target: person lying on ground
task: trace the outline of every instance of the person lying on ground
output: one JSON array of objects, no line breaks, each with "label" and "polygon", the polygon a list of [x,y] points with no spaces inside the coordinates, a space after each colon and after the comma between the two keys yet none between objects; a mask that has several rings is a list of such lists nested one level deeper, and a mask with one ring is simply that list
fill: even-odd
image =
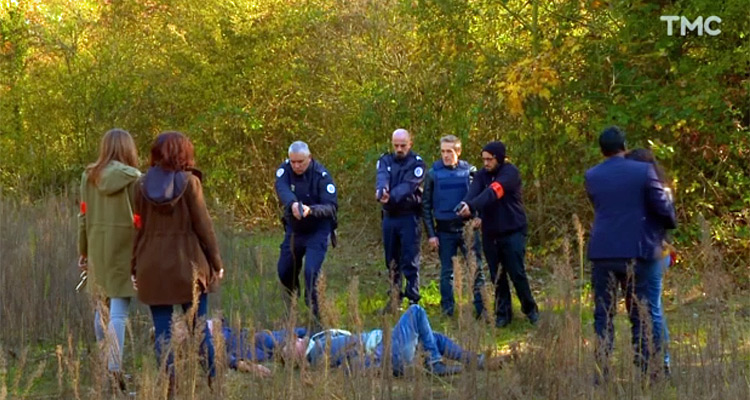
[{"label": "person lying on ground", "polygon": [[[509,357],[496,357],[488,361],[484,354],[478,354],[466,350],[445,335],[433,331],[424,308],[418,305],[411,305],[404,313],[391,331],[390,356],[392,371],[395,376],[402,376],[407,366],[412,366],[417,359],[417,349],[420,345],[425,354],[425,366],[430,373],[440,376],[454,375],[462,372],[463,366],[475,363],[478,369],[498,369]],[[297,357],[303,358],[312,365],[320,365],[326,358],[332,367],[345,366],[349,371],[380,366],[386,355],[383,329],[375,329],[358,335],[354,335],[338,330],[333,332],[323,331],[309,338],[298,339],[294,349]],[[447,365],[444,360],[455,360],[462,364]]]},{"label": "person lying on ground", "polygon": [[[305,328],[298,327],[291,332],[283,330],[256,332],[252,337],[248,329],[233,329],[218,319],[207,321],[214,337],[218,337],[220,328],[225,345],[228,367],[264,378],[271,377],[271,370],[261,363],[277,360],[281,361],[306,362],[314,366],[321,365],[327,352],[331,367],[364,368],[379,367],[384,358],[384,336],[382,330],[376,329],[357,335],[343,329],[328,329],[309,336]],[[399,376],[403,374],[405,367],[413,364],[416,359],[418,344],[427,353],[426,365],[429,372],[441,376],[457,374],[463,370],[462,365],[446,365],[445,360],[457,361],[464,365],[475,363],[478,369],[498,370],[510,357],[503,356],[487,359],[484,354],[479,354],[468,351],[443,334],[432,331],[425,309],[418,305],[411,305],[392,329],[391,338],[391,359],[394,375]],[[326,352],[327,343],[331,346]]]}]

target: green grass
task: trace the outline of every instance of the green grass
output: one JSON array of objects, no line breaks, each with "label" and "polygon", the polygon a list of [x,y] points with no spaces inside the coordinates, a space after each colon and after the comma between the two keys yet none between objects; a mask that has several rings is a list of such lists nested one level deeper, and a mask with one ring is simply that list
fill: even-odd
[{"label": "green grass", "polygon": [[[463,296],[458,299],[458,315],[449,318],[440,313],[437,255],[425,249],[422,260],[422,300],[434,329],[447,334],[474,351],[516,354],[518,361],[497,372],[470,372],[454,378],[432,378],[416,370],[401,380],[373,371],[361,376],[347,376],[340,370],[297,370],[288,365],[270,364],[275,378],[263,382],[244,374],[222,370],[218,391],[208,392],[199,384],[195,393],[183,386],[183,398],[485,398],[490,399],[603,398],[746,398],[750,373],[750,302],[746,294],[724,289],[709,273],[699,276],[684,268],[674,268],[667,277],[665,294],[675,372],[671,385],[642,386],[632,371],[629,326],[622,304],[616,320],[615,381],[606,387],[593,388],[593,336],[591,295],[586,297],[581,315],[578,303],[580,284],[573,269],[554,253],[541,256],[530,254],[529,277],[543,316],[537,329],[531,326],[520,311],[517,299],[513,296],[514,320],[505,330],[474,320],[467,282],[463,282]],[[106,398],[106,378],[92,334],[92,304],[86,295],[71,292],[76,280],[73,211],[56,198],[44,203],[25,208],[6,204],[0,220],[6,229],[0,230],[0,262],[4,267],[0,282],[6,290],[0,293],[0,310],[4,324],[0,325],[0,400],[4,389],[9,399],[23,397],[27,389],[29,398],[76,398]],[[273,231],[252,234],[219,225],[218,229],[227,275],[220,292],[210,297],[212,315],[224,315],[230,324],[254,330],[280,328],[288,325],[275,268],[283,232]],[[377,312],[385,305],[388,284],[376,225],[343,233],[339,248],[330,249],[323,269],[326,276],[325,300],[335,326],[355,330],[388,327],[396,317],[385,318]],[[159,398],[160,383],[148,333],[151,323],[148,308],[135,303],[131,311],[123,368],[134,376],[139,399]],[[180,365],[180,375],[194,379],[200,374],[193,353],[188,352]],[[301,303],[296,325],[309,323],[308,309]],[[71,369],[77,363],[80,367],[80,383],[72,383]],[[62,347],[62,376],[58,370],[57,345]],[[45,293],[44,308],[35,293]],[[310,376],[316,376],[319,384],[310,386]],[[25,348],[29,357],[20,361]]]}]

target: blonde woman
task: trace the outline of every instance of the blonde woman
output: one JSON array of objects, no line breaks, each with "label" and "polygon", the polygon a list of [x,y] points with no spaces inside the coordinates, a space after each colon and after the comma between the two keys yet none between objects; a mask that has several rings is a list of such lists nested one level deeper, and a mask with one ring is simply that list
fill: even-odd
[{"label": "blonde woman", "polygon": [[[78,244],[80,257],[79,265],[88,272],[88,290],[108,302],[109,320],[105,321],[106,314],[97,305],[94,320],[96,340],[106,346],[108,368],[120,389],[125,390],[121,369],[125,328],[130,301],[135,294],[130,279],[130,262],[135,234],[133,211],[135,184],[141,173],[136,167],[138,160],[136,147],[132,136],[122,129],[112,129],[105,133],[100,144],[100,153],[97,161],[87,166],[83,174],[80,189],[81,200],[79,217]],[[102,322],[106,323],[106,332]]]}]

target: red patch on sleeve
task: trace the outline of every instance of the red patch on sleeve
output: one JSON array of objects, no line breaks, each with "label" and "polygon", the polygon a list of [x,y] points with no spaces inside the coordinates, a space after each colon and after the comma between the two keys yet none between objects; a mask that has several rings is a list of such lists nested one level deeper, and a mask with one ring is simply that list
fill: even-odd
[{"label": "red patch on sleeve", "polygon": [[85,216],[87,208],[86,202],[82,201],[80,203],[80,213]]},{"label": "red patch on sleeve", "polygon": [[133,217],[133,223],[135,227],[135,228],[140,230],[142,226],[141,216],[138,214],[134,214]]},{"label": "red patch on sleeve", "polygon": [[491,189],[495,192],[497,199],[498,199],[502,198],[504,194],[504,190],[501,184],[497,182],[493,182],[490,186]]}]

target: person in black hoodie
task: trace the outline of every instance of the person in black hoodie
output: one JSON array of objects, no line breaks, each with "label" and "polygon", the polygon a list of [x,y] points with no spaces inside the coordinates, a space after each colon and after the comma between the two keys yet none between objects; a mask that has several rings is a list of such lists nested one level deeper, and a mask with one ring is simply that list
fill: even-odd
[{"label": "person in black hoodie", "polygon": [[324,166],[312,158],[307,143],[300,141],[296,141],[290,145],[288,152],[289,157],[276,171],[275,189],[284,210],[283,222],[285,229],[285,237],[280,247],[280,254],[277,267],[279,278],[288,295],[285,299],[289,300],[296,291],[299,296],[299,274],[302,268],[304,259],[305,283],[305,302],[311,309],[315,317],[319,318],[318,296],[316,283],[327,251],[329,238],[335,247],[335,235],[337,206],[337,190],[332,178]]},{"label": "person in black hoodie", "polygon": [[[495,298],[497,327],[505,327],[512,321],[512,305],[508,277],[512,281],[524,312],[532,324],[536,324],[539,317],[537,305],[531,292],[524,264],[527,229],[527,219],[522,200],[522,184],[519,171],[516,166],[505,161],[505,145],[499,141],[489,143],[481,150],[484,168],[477,173],[473,182],[460,206],[458,214],[468,218],[474,211],[478,212],[482,222],[482,240],[485,255],[492,279],[496,286]],[[502,269],[498,272],[498,264],[502,264]]]}]

